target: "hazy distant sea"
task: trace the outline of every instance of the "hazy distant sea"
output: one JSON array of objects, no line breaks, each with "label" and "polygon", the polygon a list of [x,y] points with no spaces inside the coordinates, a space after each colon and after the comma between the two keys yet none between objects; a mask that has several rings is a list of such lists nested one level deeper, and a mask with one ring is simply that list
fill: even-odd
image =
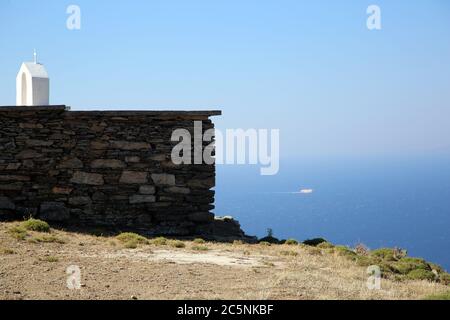
[{"label": "hazy distant sea", "polygon": [[[315,159],[282,161],[279,175],[271,177],[260,177],[258,168],[253,166],[218,166],[216,197],[216,215],[232,215],[240,221],[243,228],[250,235],[264,236],[267,228],[272,228],[278,239],[295,238],[301,240],[316,237],[323,237],[336,244],[353,245],[360,243],[366,244],[369,248],[392,247],[396,246],[407,249],[410,256],[418,256],[440,264],[450,271],[450,156],[438,157],[417,157],[389,159],[331,159],[327,160]],[[295,194],[302,188],[315,190],[312,194]]]}]

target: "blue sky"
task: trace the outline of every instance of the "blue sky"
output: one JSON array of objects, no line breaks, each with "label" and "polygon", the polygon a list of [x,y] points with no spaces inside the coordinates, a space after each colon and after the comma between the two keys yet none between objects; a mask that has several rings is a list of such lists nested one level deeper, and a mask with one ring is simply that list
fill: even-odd
[{"label": "blue sky", "polygon": [[[280,128],[282,157],[355,155],[360,156],[415,155],[450,153],[450,3],[445,0],[381,1],[232,1],[108,1],[0,0],[0,105],[15,105],[15,77],[21,62],[32,59],[33,47],[38,50],[39,60],[45,64],[51,79],[51,103],[71,105],[74,110],[103,109],[221,109],[225,114],[215,120],[219,128]],[[366,27],[366,8],[371,4],[380,5],[382,15],[382,31],[369,31]],[[81,30],[71,31],[66,28],[66,9],[72,3],[81,7]]]}]

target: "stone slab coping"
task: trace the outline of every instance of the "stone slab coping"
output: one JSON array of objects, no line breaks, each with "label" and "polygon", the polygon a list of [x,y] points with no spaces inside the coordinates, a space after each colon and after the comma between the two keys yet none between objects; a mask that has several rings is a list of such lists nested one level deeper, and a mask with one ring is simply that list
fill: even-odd
[{"label": "stone slab coping", "polygon": [[98,115],[115,117],[126,116],[147,115],[152,116],[218,116],[222,114],[222,111],[218,110],[192,110],[194,111],[182,110],[179,111],[175,110],[102,110],[70,111],[70,106],[60,105],[52,105],[48,106],[0,106],[0,113],[7,112],[31,112],[54,111],[66,111],[70,115],[76,116],[79,115]]}]

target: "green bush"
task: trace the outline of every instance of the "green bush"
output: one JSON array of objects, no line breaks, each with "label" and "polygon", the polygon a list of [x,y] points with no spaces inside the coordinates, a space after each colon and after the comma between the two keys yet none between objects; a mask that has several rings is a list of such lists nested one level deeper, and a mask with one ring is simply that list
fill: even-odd
[{"label": "green bush", "polygon": [[397,260],[394,255],[395,252],[394,249],[388,248],[379,248],[381,249],[377,249],[370,252],[371,255],[379,258],[386,261],[395,261]]},{"label": "green bush", "polygon": [[440,282],[446,285],[450,285],[450,274],[445,272],[444,272],[440,274],[439,275]]},{"label": "green bush", "polygon": [[261,245],[266,246],[271,246],[271,243],[264,241],[258,243]]},{"label": "green bush", "polygon": [[341,256],[345,256],[353,259],[357,254],[349,248],[345,246],[336,246],[335,245],[334,250],[337,254]]},{"label": "green bush", "polygon": [[436,280],[436,277],[434,273],[428,270],[420,269],[416,269],[411,271],[407,274],[407,278],[413,280],[426,280],[431,281]]},{"label": "green bush", "polygon": [[403,258],[398,261],[390,263],[390,264],[395,272],[402,274],[408,274],[412,271],[418,269],[429,271],[431,272],[431,269],[424,259],[416,258],[406,257],[404,258]]},{"label": "green bush", "polygon": [[148,242],[147,238],[144,237],[135,233],[127,232],[126,233],[122,233],[117,236],[116,235],[116,239],[123,243],[134,242],[137,244],[147,244]]},{"label": "green bush", "polygon": [[25,240],[25,239],[27,236],[27,230],[20,226],[17,226],[15,227],[10,228],[8,232],[9,232],[12,237],[18,240]]},{"label": "green bush", "polygon": [[304,241],[303,244],[310,246],[317,246],[322,243],[326,242],[328,241],[322,238],[315,238],[313,239],[309,239]]},{"label": "green bush", "polygon": [[380,261],[377,258],[369,256],[364,256],[356,255],[355,258],[355,260],[359,266],[363,266],[366,267],[374,265],[379,265]]},{"label": "green bush", "polygon": [[167,240],[165,237],[158,237],[153,239],[152,238],[151,243],[154,245],[161,246],[166,245],[168,241]]},{"label": "green bush", "polygon": [[298,245],[298,241],[294,239],[289,239],[285,241],[285,244],[288,245]]},{"label": "green bush", "polygon": [[204,244],[205,242],[205,240],[200,238],[197,238],[193,240],[194,243],[199,244]]},{"label": "green bush", "polygon": [[169,245],[175,248],[183,248],[185,247],[185,243],[181,241],[177,240],[173,240],[169,242]]},{"label": "green bush", "polygon": [[29,219],[29,220],[22,222],[21,225],[24,229],[30,231],[43,232],[47,233],[50,232],[50,227],[48,223],[44,221],[35,219]]},{"label": "green bush", "polygon": [[124,245],[125,248],[130,249],[136,249],[138,246],[138,241],[134,239],[127,241]]}]

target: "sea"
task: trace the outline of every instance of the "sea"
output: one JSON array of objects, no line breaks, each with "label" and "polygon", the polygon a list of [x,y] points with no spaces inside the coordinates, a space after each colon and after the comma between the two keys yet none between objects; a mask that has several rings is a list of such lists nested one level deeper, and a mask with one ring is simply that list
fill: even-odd
[{"label": "sea", "polygon": [[387,247],[398,247],[407,250],[410,256],[419,257],[441,265],[450,272],[450,155],[434,156],[362,157],[326,157],[281,159],[279,174],[272,176],[260,176],[260,167],[253,165],[218,165],[217,170],[215,214],[221,216],[232,216],[240,222],[243,230],[248,234],[262,237],[267,234],[268,229],[272,229],[275,236],[280,239],[292,238],[300,240],[322,237],[335,244],[354,246],[361,243],[372,249]]}]

